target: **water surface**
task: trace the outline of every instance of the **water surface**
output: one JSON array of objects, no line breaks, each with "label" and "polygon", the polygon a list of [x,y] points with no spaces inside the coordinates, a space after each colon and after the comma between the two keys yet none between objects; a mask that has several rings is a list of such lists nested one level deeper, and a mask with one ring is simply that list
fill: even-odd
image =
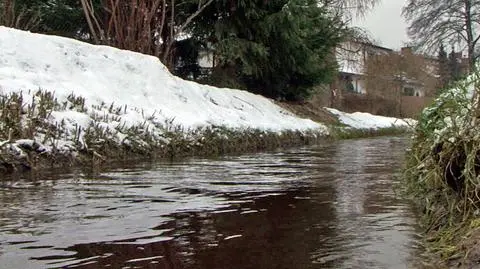
[{"label": "water surface", "polygon": [[210,159],[195,159],[178,162],[130,165],[91,175],[79,172],[63,172],[53,171],[40,177],[9,178],[0,180],[0,268],[194,268],[215,269],[276,268],[411,268],[419,240],[416,236],[414,215],[409,205],[394,195],[395,172],[400,168],[408,141],[403,138],[377,138],[331,142],[311,147],[284,150],[276,152]]}]

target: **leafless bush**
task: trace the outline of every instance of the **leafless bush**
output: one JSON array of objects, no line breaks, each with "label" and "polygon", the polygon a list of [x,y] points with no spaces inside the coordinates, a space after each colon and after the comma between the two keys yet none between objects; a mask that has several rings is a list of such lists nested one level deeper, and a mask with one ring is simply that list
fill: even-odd
[{"label": "leafless bush", "polygon": [[92,37],[97,44],[106,44],[120,48],[139,52],[152,55],[158,57],[168,66],[172,66],[172,48],[175,41],[192,21],[197,16],[209,5],[214,1],[212,0],[199,0],[197,9],[180,21],[175,12],[175,0],[102,0],[102,12],[96,12],[92,0],[81,0],[82,5],[84,12]]},{"label": "leafless bush", "polygon": [[17,8],[15,0],[4,0],[0,2],[0,25],[25,30],[31,30],[35,28],[39,25],[40,21],[40,12],[38,11],[29,10],[25,8]]},{"label": "leafless bush", "polygon": [[428,59],[421,55],[417,55],[408,51],[404,53],[398,53],[394,52],[386,54],[376,55],[370,55],[366,63],[366,81],[367,95],[371,98],[379,98],[393,102],[397,114],[400,114],[403,95],[412,95],[413,93],[404,92],[407,87],[413,87],[423,90],[422,96],[432,96],[435,92],[438,84],[438,80],[435,76],[433,68],[427,61]]}]

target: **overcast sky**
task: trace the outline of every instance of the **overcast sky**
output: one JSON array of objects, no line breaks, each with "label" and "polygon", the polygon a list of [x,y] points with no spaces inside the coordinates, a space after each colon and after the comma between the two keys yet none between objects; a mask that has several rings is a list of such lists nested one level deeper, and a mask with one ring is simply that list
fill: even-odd
[{"label": "overcast sky", "polygon": [[407,25],[401,14],[401,10],[404,5],[406,5],[407,0],[382,0],[379,4],[362,19],[357,19],[353,21],[353,25],[359,26],[366,29],[371,35],[380,45],[394,49],[400,49],[404,44],[404,43],[409,41],[406,30]]}]

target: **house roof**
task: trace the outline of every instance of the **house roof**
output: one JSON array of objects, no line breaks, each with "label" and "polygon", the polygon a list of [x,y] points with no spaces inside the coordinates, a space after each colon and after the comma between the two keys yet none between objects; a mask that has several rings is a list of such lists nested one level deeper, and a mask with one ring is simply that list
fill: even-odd
[{"label": "house roof", "polygon": [[359,43],[366,47],[370,47],[373,48],[387,51],[391,52],[395,51],[393,49],[385,47],[371,43],[365,42],[357,42]]},{"label": "house roof", "polygon": [[359,75],[365,75],[365,68],[366,52],[376,51],[380,51],[389,53],[395,50],[366,42],[347,41],[343,43],[337,48],[336,52],[336,56],[337,62],[339,66],[339,72],[344,73]]}]

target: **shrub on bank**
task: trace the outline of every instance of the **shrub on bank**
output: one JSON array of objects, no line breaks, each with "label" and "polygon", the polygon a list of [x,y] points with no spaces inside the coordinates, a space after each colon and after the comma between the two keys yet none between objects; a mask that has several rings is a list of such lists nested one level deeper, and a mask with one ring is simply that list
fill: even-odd
[{"label": "shrub on bank", "polygon": [[415,131],[411,148],[407,155],[407,160],[404,179],[406,193],[414,199],[422,212],[422,224],[426,233],[426,247],[428,252],[436,255],[443,260],[457,260],[465,264],[480,258],[480,252],[474,250],[474,235],[480,233],[480,119],[475,116],[477,106],[472,96],[480,80],[480,74],[476,73],[457,85],[452,89],[445,92],[429,107],[424,110]]}]

